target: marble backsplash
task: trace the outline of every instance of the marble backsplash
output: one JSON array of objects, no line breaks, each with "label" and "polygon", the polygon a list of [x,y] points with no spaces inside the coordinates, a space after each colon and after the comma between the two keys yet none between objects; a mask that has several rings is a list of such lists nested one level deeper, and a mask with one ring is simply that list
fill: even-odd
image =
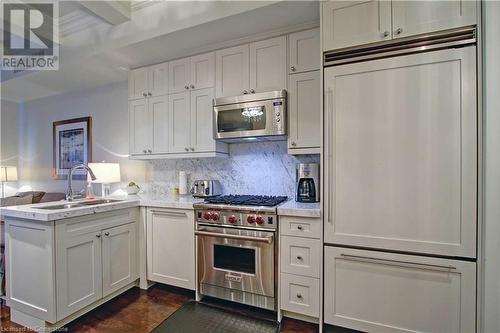
[{"label": "marble backsplash", "polygon": [[294,197],[295,193],[295,172],[297,163],[320,163],[320,155],[301,155],[293,156],[287,154],[287,144],[284,140],[279,142],[264,142],[233,144],[229,145],[230,153],[229,158],[210,158],[163,160],[154,160],[148,163],[147,172],[148,190],[154,194],[164,194],[171,193],[173,189],[178,186],[179,170],[187,173],[189,186],[196,179],[207,179],[220,180],[223,194],[250,194],[283,195]]}]

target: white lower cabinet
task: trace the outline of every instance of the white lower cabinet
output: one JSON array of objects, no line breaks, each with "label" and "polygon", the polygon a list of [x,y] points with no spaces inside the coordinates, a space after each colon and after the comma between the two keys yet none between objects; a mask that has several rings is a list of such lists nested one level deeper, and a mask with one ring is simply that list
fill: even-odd
[{"label": "white lower cabinet", "polygon": [[319,317],[320,281],[318,278],[314,278],[282,273],[281,276],[281,308],[284,310],[305,315],[312,317]]},{"label": "white lower cabinet", "polygon": [[195,259],[194,226],[194,214],[192,210],[167,209],[148,208],[147,217],[147,272],[148,280],[167,284],[193,290],[195,289]]},{"label": "white lower cabinet", "polygon": [[324,321],[329,324],[336,325],[367,332],[475,332],[476,290],[476,264],[473,262],[370,251],[336,247],[325,247]]}]

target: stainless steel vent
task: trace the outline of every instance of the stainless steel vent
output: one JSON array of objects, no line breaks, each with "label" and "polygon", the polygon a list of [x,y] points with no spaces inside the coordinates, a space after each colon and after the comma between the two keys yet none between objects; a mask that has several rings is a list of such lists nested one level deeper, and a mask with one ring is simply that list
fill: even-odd
[{"label": "stainless steel vent", "polygon": [[326,67],[377,59],[404,55],[432,51],[447,48],[461,47],[476,43],[476,26],[469,27],[426,34],[404,38],[400,38],[390,41],[367,45],[359,47],[346,48],[324,53],[324,66]]}]

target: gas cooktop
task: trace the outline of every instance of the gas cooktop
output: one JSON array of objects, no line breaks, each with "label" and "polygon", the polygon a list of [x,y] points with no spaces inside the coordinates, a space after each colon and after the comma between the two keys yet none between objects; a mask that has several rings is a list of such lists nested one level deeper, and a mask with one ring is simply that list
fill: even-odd
[{"label": "gas cooktop", "polygon": [[216,197],[206,198],[204,203],[213,204],[235,205],[248,206],[262,206],[271,207],[276,206],[281,203],[287,200],[287,196],[274,196],[252,195],[221,195]]}]

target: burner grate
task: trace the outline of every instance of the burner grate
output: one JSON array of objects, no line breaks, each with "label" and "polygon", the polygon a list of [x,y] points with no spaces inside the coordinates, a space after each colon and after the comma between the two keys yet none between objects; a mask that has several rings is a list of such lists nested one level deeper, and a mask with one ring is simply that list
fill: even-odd
[{"label": "burner grate", "polygon": [[223,195],[211,198],[206,198],[205,203],[216,204],[236,205],[257,206],[275,206],[287,200],[287,196],[273,196],[251,195]]}]

